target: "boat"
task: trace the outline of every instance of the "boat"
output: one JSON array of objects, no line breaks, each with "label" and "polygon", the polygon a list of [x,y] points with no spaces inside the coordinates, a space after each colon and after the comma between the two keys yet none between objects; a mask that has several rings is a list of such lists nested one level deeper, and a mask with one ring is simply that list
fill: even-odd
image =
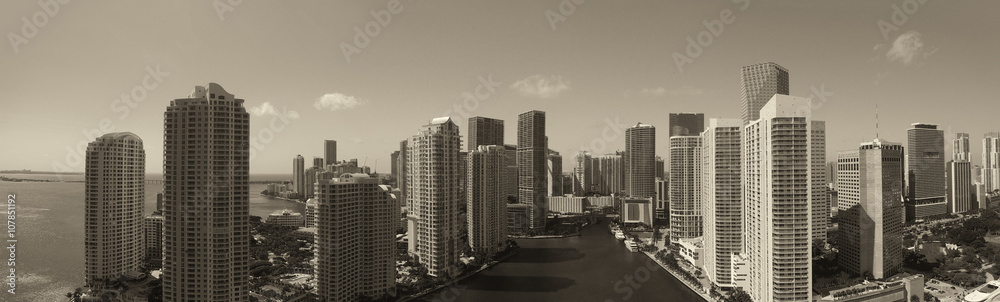
[{"label": "boat", "polygon": [[626,247],[632,252],[638,252],[638,245],[636,242],[629,240],[630,241],[626,241]]},{"label": "boat", "polygon": [[997,281],[992,281],[977,288],[971,293],[965,296],[964,301],[971,302],[984,302],[989,301],[995,298],[1000,292],[996,289],[1000,288],[1000,280],[995,280]]},{"label": "boat", "polygon": [[616,230],[614,233],[616,239],[621,240],[625,239],[625,236],[623,232],[619,230]]}]

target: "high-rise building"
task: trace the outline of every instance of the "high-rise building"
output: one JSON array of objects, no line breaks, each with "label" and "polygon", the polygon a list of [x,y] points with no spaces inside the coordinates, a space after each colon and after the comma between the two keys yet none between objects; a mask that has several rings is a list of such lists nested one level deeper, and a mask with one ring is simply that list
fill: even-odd
[{"label": "high-rise building", "polygon": [[210,83],[206,86],[197,86],[187,98],[172,100],[165,113],[164,148],[164,186],[165,200],[164,223],[164,260],[162,278],[163,301],[249,301],[249,180],[250,128],[249,115],[243,105],[244,101],[227,92],[218,84]]},{"label": "high-rise building", "polygon": [[126,273],[141,270],[143,257],[143,210],[145,195],[145,154],[142,140],[133,133],[125,132],[105,134],[88,144],[86,152],[85,189],[85,268],[86,284],[92,286],[115,280]]},{"label": "high-rise building", "polygon": [[467,201],[468,216],[467,223],[469,245],[474,252],[483,252],[487,257],[491,257],[502,250],[507,239],[507,204],[503,181],[507,179],[505,175],[508,164],[506,162],[506,152],[503,146],[479,146],[479,148],[468,153],[468,168],[465,174],[468,178]]},{"label": "high-rise building", "polygon": [[666,171],[665,167],[665,163],[664,159],[659,156],[656,156],[656,163],[655,178],[658,179],[662,179],[666,177],[665,172]]},{"label": "high-rise building", "polygon": [[391,196],[388,186],[380,185],[378,180],[365,174],[343,174],[338,178],[318,181],[317,203],[316,265],[315,269],[317,293],[321,301],[359,301],[362,296],[377,300],[382,297],[395,296],[395,234],[398,223],[398,210],[396,202]]},{"label": "high-rise building", "polygon": [[781,66],[771,62],[743,66],[741,71],[742,93],[742,117],[744,125],[748,124],[758,119],[760,109],[776,94],[789,95],[789,75],[788,70]]},{"label": "high-rise building", "polygon": [[717,286],[725,288],[735,287],[732,277],[732,255],[742,252],[742,225],[741,152],[742,119],[716,119],[712,118],[707,128],[701,135],[702,148],[701,153],[701,181],[704,247],[704,260],[706,276]]},{"label": "high-rise building", "polygon": [[305,168],[304,159],[301,155],[297,155],[293,160],[293,184],[296,192],[300,194],[305,194],[306,190],[305,173]]},{"label": "high-rise building", "polygon": [[813,120],[811,126],[811,140],[810,153],[812,163],[811,172],[811,176],[812,180],[811,185],[811,195],[813,207],[812,220],[813,224],[812,229],[812,239],[826,242],[830,218],[830,202],[827,193],[828,188],[827,185],[828,182],[826,170],[826,129],[825,122]]},{"label": "high-rise building", "polygon": [[407,189],[408,169],[408,140],[402,140],[399,144],[399,154],[397,162],[397,167],[396,182],[400,192],[398,193],[401,195],[396,198],[403,200],[404,205],[407,199],[406,195],[408,191]]},{"label": "high-rise building", "polygon": [[702,199],[701,193],[702,185],[702,136],[675,136],[670,138],[670,149],[669,198],[670,241],[675,243],[682,239],[687,239],[699,237],[703,235],[702,207],[701,203]]},{"label": "high-rise building", "polygon": [[596,192],[603,195],[609,195],[613,194],[622,195],[626,192],[625,179],[626,171],[625,156],[625,152],[616,152],[613,154],[607,154],[590,159],[593,167],[591,177]]},{"label": "high-rise building", "polygon": [[916,123],[906,132],[908,140],[906,161],[907,165],[907,183],[906,216],[907,221],[912,221],[919,218],[947,213],[946,186],[946,177],[944,155],[944,135],[942,130],[937,129],[936,125]]},{"label": "high-rise building", "polygon": [[948,162],[946,172],[947,170],[947,200],[949,213],[963,213],[978,207],[978,204],[973,205],[972,197],[974,194],[972,191],[973,184],[971,180],[971,163],[967,161],[959,161],[953,160]]},{"label": "high-rise building", "polygon": [[548,196],[561,196],[565,193],[562,192],[562,156],[557,152],[550,149],[547,158],[548,180]]},{"label": "high-rise building", "polygon": [[317,167],[324,167],[324,159],[321,157],[314,157],[312,166]]},{"label": "high-rise building", "polygon": [[308,228],[317,226],[317,221],[318,199],[314,197],[308,199],[305,204],[305,220],[304,227]]},{"label": "high-rise building", "polygon": [[390,169],[391,167],[390,173],[394,181],[397,176],[398,176],[398,172],[399,156],[400,152],[398,150],[393,152],[390,155]]},{"label": "high-rise building", "polygon": [[493,145],[504,146],[504,120],[477,116],[475,117],[470,117],[468,121],[468,135],[467,151],[477,150],[478,146],[487,145]]},{"label": "high-rise building", "polygon": [[310,167],[305,170],[304,174],[304,178],[303,185],[304,191],[300,194],[304,194],[300,197],[307,200],[315,196],[315,185],[318,180],[332,178],[330,177],[319,177],[318,174],[322,173],[325,169],[318,167]]},{"label": "high-rise building", "polygon": [[778,94],[773,96],[759,112],[759,118],[744,127],[742,180],[743,196],[744,249],[750,268],[750,284],[747,291],[754,301],[808,301],[812,294],[811,251],[812,220],[811,175],[811,117],[808,99]]},{"label": "high-rise building", "polygon": [[458,238],[460,225],[459,211],[460,203],[463,199],[460,195],[460,179],[464,174],[459,171],[459,153],[461,149],[461,139],[458,127],[449,117],[439,117],[431,120],[429,124],[423,126],[416,135],[411,138],[407,145],[407,197],[409,242],[408,250],[411,255],[417,258],[431,276],[457,276],[457,265],[460,251]]},{"label": "high-rise building", "polygon": [[902,249],[903,213],[902,205],[904,149],[901,145],[876,139],[871,142],[863,143],[858,150],[845,151],[838,154],[839,178],[838,197],[842,205],[839,238],[840,253],[838,257],[838,265],[847,272],[856,275],[864,275],[870,272],[875,279],[887,278],[901,272],[903,255]]},{"label": "high-rise building", "polygon": [[1000,132],[990,132],[985,135],[983,141],[983,155],[982,170],[981,174],[986,193],[989,194],[1000,188]]},{"label": "high-rise building", "polygon": [[518,176],[517,145],[507,144],[503,145],[506,157],[507,168],[505,174],[506,178],[505,183],[504,193],[509,200],[516,200],[518,196],[519,187]]},{"label": "high-rise building", "polygon": [[678,136],[696,136],[705,130],[704,123],[705,125],[705,118],[703,113],[670,113],[668,118],[669,126],[669,137]]},{"label": "high-rise building", "polygon": [[970,141],[968,133],[957,133],[956,138],[953,142],[953,160],[958,161],[964,161],[968,162],[971,161],[970,150]]},{"label": "high-rise building", "polygon": [[655,217],[657,219],[668,219],[669,215],[669,211],[668,207],[669,201],[668,195],[669,191],[668,186],[670,182],[666,179],[662,178],[658,178],[655,183],[655,207],[654,205]]},{"label": "high-rise building", "polygon": [[592,156],[586,151],[577,152],[574,170],[574,184],[573,188],[574,188],[573,194],[583,196],[588,192],[593,191],[593,181],[592,176],[594,167],[593,166]]},{"label": "high-rise building", "polygon": [[147,269],[152,270],[160,269],[162,266],[162,261],[163,219],[164,219],[162,215],[158,213],[153,213],[155,214],[145,216],[142,223],[143,227],[144,256],[144,260]]},{"label": "high-rise building", "polygon": [[337,158],[337,141],[333,140],[324,140],[324,156],[325,154],[324,160],[326,165],[332,165],[338,163]]},{"label": "high-rise building", "polygon": [[519,114],[518,120],[518,143],[517,147],[518,177],[519,186],[518,199],[520,203],[530,205],[529,212],[529,228],[535,231],[544,231],[547,217],[546,203],[547,185],[546,157],[548,150],[546,143],[546,112],[534,110]]},{"label": "high-rise building", "polygon": [[630,197],[643,198],[654,197],[655,193],[654,187],[655,183],[655,148],[656,144],[655,135],[655,127],[648,124],[637,123],[637,124],[625,130],[626,143],[625,158],[625,176],[626,194]]}]

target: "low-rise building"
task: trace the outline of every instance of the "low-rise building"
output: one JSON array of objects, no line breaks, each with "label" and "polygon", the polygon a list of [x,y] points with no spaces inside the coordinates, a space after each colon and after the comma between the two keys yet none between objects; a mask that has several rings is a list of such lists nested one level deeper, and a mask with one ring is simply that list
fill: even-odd
[{"label": "low-rise building", "polygon": [[286,210],[277,211],[269,215],[266,221],[267,223],[274,224],[282,226],[295,227],[303,227],[305,220],[302,214],[285,209]]},{"label": "low-rise building", "polygon": [[704,264],[702,254],[704,249],[703,238],[701,237],[694,238],[678,239],[679,250],[679,254],[688,262],[699,269],[703,267]]}]

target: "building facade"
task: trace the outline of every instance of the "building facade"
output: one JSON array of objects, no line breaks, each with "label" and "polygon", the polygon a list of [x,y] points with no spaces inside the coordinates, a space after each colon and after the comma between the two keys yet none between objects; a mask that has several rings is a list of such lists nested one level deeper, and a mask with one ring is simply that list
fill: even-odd
[{"label": "building facade", "polygon": [[789,74],[787,69],[777,64],[770,62],[766,62],[742,67],[741,72],[742,94],[742,117],[744,125],[748,124],[758,119],[760,109],[776,94],[789,95]]},{"label": "building facade", "polygon": [[703,113],[670,113],[668,118],[669,126],[669,137],[678,136],[698,136],[705,128],[705,118]]},{"label": "building facade", "polygon": [[812,165],[811,170],[811,194],[813,211],[812,216],[812,239],[826,242],[830,218],[830,201],[827,193],[828,187],[828,182],[826,170],[826,127],[824,121],[817,121],[813,120],[811,123],[811,144],[810,148]]},{"label": "building facade", "polygon": [[546,134],[546,116],[545,112],[534,110],[519,114],[518,120],[518,140],[517,151],[518,173],[518,203],[530,205],[529,212],[529,228],[534,231],[545,231],[547,213],[546,209],[547,181],[548,175],[546,167],[546,159],[548,152]]},{"label": "building facade", "polygon": [[316,259],[315,275],[317,280],[316,289],[321,301],[358,301],[363,296],[376,300],[383,297],[395,296],[396,255],[395,240],[398,211],[395,201],[390,195],[388,186],[379,185],[378,180],[365,174],[345,174],[337,178],[319,181],[317,185],[317,208]]},{"label": "building facade", "polygon": [[419,260],[432,276],[457,276],[457,264],[460,250],[458,238],[460,226],[459,209],[462,199],[460,185],[459,154],[461,147],[461,139],[458,127],[449,117],[440,117],[432,120],[421,128],[418,134],[412,137],[408,143],[407,162],[407,197],[409,238],[408,252]]},{"label": "building facade", "polygon": [[142,140],[134,134],[128,132],[107,133],[88,144],[86,152],[85,187],[85,270],[86,284],[93,286],[114,280],[127,273],[141,270],[143,257],[143,211],[145,196],[145,154]]},{"label": "building facade", "polygon": [[907,221],[913,221],[924,217],[943,214],[947,213],[946,178],[944,155],[944,135],[942,130],[937,129],[936,125],[916,123],[907,131],[907,188],[906,215]]},{"label": "building facade", "polygon": [[304,195],[306,185],[305,178],[305,164],[304,159],[301,155],[297,155],[293,160],[293,184],[296,192]]},{"label": "building facade", "polygon": [[504,120],[477,116],[475,117],[470,117],[468,121],[468,135],[467,150],[471,151],[476,150],[479,146],[488,145],[504,146]]},{"label": "building facade", "polygon": [[506,179],[505,175],[507,166],[505,151],[503,145],[482,145],[468,153],[468,165],[466,175],[468,179],[467,199],[467,217],[468,240],[473,252],[482,252],[489,258],[503,250],[507,237],[507,200],[504,190]]},{"label": "building facade", "polygon": [[701,199],[702,181],[702,136],[675,136],[670,138],[670,148],[669,199],[670,240],[675,243],[682,239],[701,237],[703,233],[702,208]]},{"label": "building facade", "polygon": [[985,190],[988,194],[1000,189],[1000,132],[990,132],[985,135],[983,141],[983,163],[981,175]]},{"label": "building facade", "polygon": [[655,197],[655,170],[656,164],[655,160],[656,142],[655,136],[656,132],[654,126],[647,124],[637,123],[637,124],[625,130],[626,145],[625,156],[625,178],[626,194],[630,197],[640,198]]},{"label": "building facade", "polygon": [[744,201],[744,248],[750,268],[750,285],[747,291],[754,301],[809,301],[812,295],[811,226],[812,201],[811,196],[811,114],[808,99],[784,95],[774,95],[760,111],[758,120],[752,122],[744,128],[742,182]]},{"label": "building facade", "polygon": [[702,146],[701,153],[701,196],[701,202],[703,218],[704,258],[706,276],[717,286],[724,288],[731,288],[735,286],[732,277],[732,255],[742,252],[742,222],[741,153],[742,121],[738,119],[711,119],[707,128],[701,135]]},{"label": "building facade", "polygon": [[946,172],[947,170],[947,200],[949,213],[963,213],[978,208],[978,204],[973,204],[973,184],[971,180],[971,164],[967,161],[957,161],[953,160],[948,162]]},{"label": "building facade", "polygon": [[147,269],[154,270],[162,267],[162,254],[163,226],[163,216],[158,213],[153,213],[155,214],[145,216],[143,219],[143,224],[144,260]]},{"label": "building facade", "polygon": [[250,128],[249,115],[243,106],[244,100],[236,98],[217,84],[211,82],[206,86],[197,86],[187,98],[172,100],[164,115],[164,259],[162,279],[163,301],[249,301],[249,180]]},{"label": "building facade", "polygon": [[336,164],[338,162],[337,157],[337,141],[333,140],[324,140],[324,158],[325,164],[330,165]]}]

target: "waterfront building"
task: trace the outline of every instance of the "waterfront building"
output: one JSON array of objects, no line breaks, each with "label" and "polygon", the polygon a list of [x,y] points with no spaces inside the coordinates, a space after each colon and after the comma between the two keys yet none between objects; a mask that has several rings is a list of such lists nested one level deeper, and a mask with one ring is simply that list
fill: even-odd
[{"label": "waterfront building", "polygon": [[504,120],[490,118],[478,116],[468,118],[468,135],[467,150],[471,151],[476,150],[479,146],[488,145],[504,146]]},{"label": "waterfront building", "polygon": [[297,155],[293,160],[293,183],[295,192],[302,194],[306,193],[306,186],[308,185],[305,180],[305,168],[304,159],[301,155]]},{"label": "waterfront building", "polygon": [[981,175],[982,175],[982,183],[984,184],[986,193],[991,193],[1000,188],[1000,132],[991,132],[984,135],[983,144],[983,155]]},{"label": "waterfront building", "polygon": [[635,223],[642,224],[648,227],[653,227],[653,197],[641,198],[626,197],[621,199],[622,206],[621,215],[622,223]]},{"label": "waterfront building", "polygon": [[268,215],[265,223],[274,224],[279,226],[294,227],[304,227],[305,217],[301,213],[295,212],[285,209],[283,210],[276,211]]},{"label": "waterfront building", "polygon": [[560,196],[564,194],[562,190],[562,157],[557,151],[549,150],[547,158],[547,168],[548,172],[547,177],[548,189],[547,196]]},{"label": "waterfront building", "polygon": [[459,209],[461,200],[460,177],[465,174],[459,172],[461,138],[458,127],[449,117],[434,118],[427,124],[421,127],[418,133],[411,138],[407,145],[407,187],[408,229],[409,235],[408,252],[420,261],[431,276],[458,276],[457,266],[460,249],[458,240],[460,224]]},{"label": "waterfront building", "polygon": [[163,301],[249,301],[249,189],[250,119],[241,99],[237,99],[217,84],[210,83],[206,86],[197,86],[188,97],[171,101],[164,115],[164,259],[162,279]]},{"label": "waterfront building", "polygon": [[656,132],[654,126],[647,124],[637,123],[637,124],[625,130],[626,147],[624,161],[625,159],[625,183],[626,195],[630,197],[641,198],[655,197],[655,153],[656,141],[655,136]]},{"label": "waterfront building", "polygon": [[534,110],[522,113],[518,117],[518,138],[517,151],[518,173],[518,202],[529,205],[529,228],[534,231],[540,232],[545,230],[547,214],[546,205],[547,185],[546,156],[548,152],[546,134],[546,114],[542,111]]},{"label": "waterfront building", "polygon": [[104,284],[128,273],[141,270],[143,257],[143,202],[145,198],[145,154],[142,140],[133,133],[126,132],[107,133],[88,144],[86,149],[85,186],[85,272],[86,284],[91,286]]},{"label": "waterfront building", "polygon": [[705,128],[704,124],[705,118],[703,113],[669,113],[668,119],[669,125],[668,134],[669,132],[669,137],[680,136],[698,136]]},{"label": "waterfront building", "polygon": [[716,119],[712,118],[706,130],[701,134],[702,148],[699,153],[701,157],[701,203],[703,218],[704,270],[709,280],[717,286],[724,288],[735,287],[732,277],[732,255],[742,252],[742,226],[741,153],[742,121],[738,119]]},{"label": "waterfront building", "polygon": [[473,252],[483,252],[487,257],[491,257],[502,250],[507,239],[507,202],[505,192],[503,192],[507,164],[505,151],[502,145],[481,145],[475,150],[470,151],[467,156],[468,165],[466,173],[468,180],[467,199],[467,225],[468,241]]},{"label": "waterfront building", "polygon": [[679,239],[701,237],[703,233],[701,194],[702,188],[702,136],[675,136],[670,138],[670,146],[669,201],[670,241],[676,244]]}]

